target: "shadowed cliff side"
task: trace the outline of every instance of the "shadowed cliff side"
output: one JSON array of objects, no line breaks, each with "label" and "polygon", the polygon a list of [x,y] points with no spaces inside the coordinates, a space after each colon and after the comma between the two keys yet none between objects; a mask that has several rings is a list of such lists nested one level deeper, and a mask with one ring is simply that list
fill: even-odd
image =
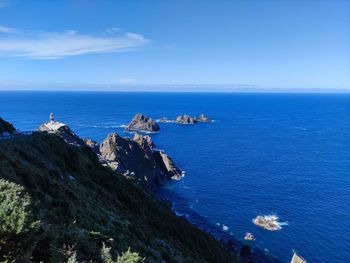
[{"label": "shadowed cliff side", "polygon": [[12,134],[16,131],[15,130],[14,126],[10,123],[4,120],[0,117],[0,136],[5,133]]},{"label": "shadowed cliff side", "polygon": [[[158,200],[151,194],[123,176],[118,176],[109,168],[100,165],[97,156],[86,146],[77,147],[67,144],[55,134],[35,133],[33,135],[15,138],[11,140],[0,141],[0,178],[18,185],[30,202],[26,202],[25,211],[31,216],[34,226],[23,231],[12,232],[7,242],[2,242],[4,237],[3,232],[0,242],[0,252],[2,259],[14,257],[19,262],[64,262],[67,258],[67,251],[73,248],[77,253],[78,260],[90,260],[101,262],[100,251],[103,242],[112,248],[113,255],[125,251],[130,247],[132,251],[137,252],[149,262],[236,262],[226,250],[212,237],[189,224],[186,219],[175,216],[167,205]],[[31,240],[31,242],[24,242],[17,246],[15,255],[5,253],[11,251],[11,244],[18,244],[15,240]]]}]

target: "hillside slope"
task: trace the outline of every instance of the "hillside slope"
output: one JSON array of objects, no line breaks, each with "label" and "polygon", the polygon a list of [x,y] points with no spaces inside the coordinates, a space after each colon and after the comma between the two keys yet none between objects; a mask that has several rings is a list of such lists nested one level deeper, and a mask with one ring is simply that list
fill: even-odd
[{"label": "hillside slope", "polygon": [[[235,262],[230,254],[212,237],[189,224],[185,219],[175,216],[168,205],[157,200],[153,195],[124,177],[116,174],[110,169],[100,165],[96,156],[88,147],[77,147],[66,144],[62,139],[53,134],[35,133],[29,136],[0,141],[0,178],[18,185],[26,197],[25,208],[20,215],[29,214],[31,219],[26,228],[19,228],[11,233],[1,231],[0,246],[1,261],[6,258],[16,258],[18,262],[66,262],[69,250],[77,251],[78,260],[90,260],[101,263],[100,252],[103,241],[107,244],[115,255],[128,249],[137,252],[149,262]],[[0,221],[6,219],[0,215]],[[9,255],[13,252],[15,248],[17,253]]]},{"label": "hillside slope", "polygon": [[0,136],[4,133],[6,133],[11,134],[15,132],[15,128],[14,127],[11,123],[7,122],[0,117]]}]

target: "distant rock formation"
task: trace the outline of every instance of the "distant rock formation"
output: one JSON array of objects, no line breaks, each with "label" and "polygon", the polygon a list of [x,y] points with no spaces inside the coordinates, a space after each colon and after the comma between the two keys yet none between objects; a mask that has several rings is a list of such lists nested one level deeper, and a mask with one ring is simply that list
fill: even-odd
[{"label": "distant rock formation", "polygon": [[200,116],[196,118],[196,121],[199,122],[204,122],[205,123],[210,122],[210,119],[202,113],[201,115],[200,113]]},{"label": "distant rock formation", "polygon": [[4,120],[0,117],[0,136],[3,135],[12,135],[16,130],[12,124]]},{"label": "distant rock formation", "polygon": [[85,142],[71,130],[69,126],[65,124],[57,122],[53,123],[46,123],[42,125],[38,128],[38,131],[43,132],[54,134],[64,139],[66,143],[73,145],[77,145],[80,146],[85,145]]},{"label": "distant rock formation", "polygon": [[175,122],[181,124],[193,124],[197,123],[197,120],[195,118],[188,115],[181,115],[176,118]]},{"label": "distant rock formation", "polygon": [[180,179],[182,174],[181,170],[175,166],[174,162],[166,154],[154,149],[155,145],[154,144],[149,136],[143,136],[139,134],[135,134],[134,140],[126,137],[122,137],[115,133],[111,133],[107,137],[100,146],[101,159],[105,160],[105,165],[106,165],[130,178],[132,178],[142,182],[147,185],[150,189],[154,189],[168,179]]},{"label": "distant rock formation", "polygon": [[160,128],[158,124],[155,121],[148,117],[140,113],[139,113],[135,115],[132,120],[129,124],[125,129],[125,131],[130,132],[128,131],[151,132],[156,132],[160,130]]}]

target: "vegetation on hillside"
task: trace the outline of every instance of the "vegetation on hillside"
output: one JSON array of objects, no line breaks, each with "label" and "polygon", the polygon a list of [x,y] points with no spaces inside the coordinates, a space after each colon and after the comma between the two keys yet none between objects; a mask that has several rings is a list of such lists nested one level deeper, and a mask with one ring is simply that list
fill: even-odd
[{"label": "vegetation on hillside", "polygon": [[1,233],[0,242],[0,261],[17,262],[91,262],[117,262],[121,263],[152,262],[232,262],[232,256],[212,237],[188,223],[186,219],[175,216],[167,204],[161,202],[146,190],[109,169],[100,165],[96,155],[87,147],[75,147],[67,144],[58,136],[35,132],[33,135],[15,138],[11,140],[0,141],[0,199],[1,203],[0,212]]},{"label": "vegetation on hillside", "polygon": [[7,122],[0,117],[0,135],[4,133],[5,132],[9,133],[10,134],[11,134],[16,131],[15,130],[14,126],[10,123]]}]

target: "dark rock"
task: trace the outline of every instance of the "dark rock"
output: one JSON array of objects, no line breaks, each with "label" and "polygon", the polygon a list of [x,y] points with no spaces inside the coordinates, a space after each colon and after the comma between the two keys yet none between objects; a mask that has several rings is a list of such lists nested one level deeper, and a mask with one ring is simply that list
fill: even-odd
[{"label": "dark rock", "polygon": [[153,154],[157,163],[162,171],[166,174],[169,179],[179,180],[182,176],[182,171],[177,167],[176,166],[172,159],[166,154],[164,152],[158,151],[154,151]]},{"label": "dark rock", "polygon": [[16,130],[12,124],[4,120],[0,117],[0,135],[6,134],[6,133],[10,135],[12,135]]},{"label": "dark rock", "polygon": [[201,115],[195,119],[199,122],[206,122],[204,123],[210,122],[210,119],[207,117],[202,113],[203,114],[199,114]]},{"label": "dark rock", "polygon": [[149,147],[151,149],[155,148],[155,146],[154,142],[153,142],[151,137],[147,135],[142,135],[136,132],[133,139],[135,141],[145,149],[145,148]]},{"label": "dark rock", "polygon": [[178,168],[176,166],[173,161],[169,156],[162,152],[154,150],[155,146],[150,136],[144,136],[136,133],[133,140],[127,137],[122,137],[117,134],[113,133],[108,135],[108,136],[100,146],[101,157],[104,161],[106,165],[130,178],[143,182],[149,189],[154,189],[164,182],[165,180],[172,179],[180,179],[182,175],[182,171]]},{"label": "dark rock", "polygon": [[104,141],[100,146],[101,157],[105,159],[113,164],[115,169],[116,170],[123,173],[129,177],[131,177],[146,184],[150,189],[154,189],[162,183],[166,179],[156,162],[149,146],[145,144],[141,145],[137,142],[129,138],[124,138],[112,132]]},{"label": "dark rock", "polygon": [[178,116],[175,121],[176,123],[183,124],[194,124],[198,121],[196,119],[188,115],[181,115],[183,116]]},{"label": "dark rock", "polygon": [[125,129],[125,131],[129,132],[130,131],[134,131],[145,132],[143,131],[150,132],[156,132],[160,130],[160,128],[156,122],[150,118],[142,114],[139,113],[135,115],[132,120],[129,124]]},{"label": "dark rock", "polygon": [[96,141],[89,139],[83,139],[84,143],[89,147],[91,148],[94,153],[98,154],[100,153],[99,150],[99,145]]}]

